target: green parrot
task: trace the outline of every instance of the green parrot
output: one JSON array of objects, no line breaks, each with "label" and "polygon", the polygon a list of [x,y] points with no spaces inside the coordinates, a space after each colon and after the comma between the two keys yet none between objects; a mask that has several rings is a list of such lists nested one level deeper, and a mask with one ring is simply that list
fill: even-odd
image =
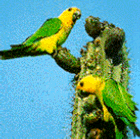
[{"label": "green parrot", "polygon": [[[119,130],[119,127],[123,126],[118,124],[121,123],[122,123],[127,126],[133,131],[134,135],[136,135],[140,137],[140,130],[137,128],[135,123],[137,118],[135,114],[135,110],[138,110],[134,101],[132,101],[132,97],[123,86],[119,83],[112,79],[102,79],[101,77],[89,75],[85,77],[78,82],[76,89],[81,89],[79,90],[85,91],[92,94],[95,94],[99,100],[99,101],[101,104],[103,109],[104,119],[105,122],[112,121],[115,126],[116,138],[117,139],[122,139],[123,137],[123,132]],[[117,123],[118,119],[120,122]]]},{"label": "green parrot", "polygon": [[52,18],[45,21],[45,22],[34,34],[29,37],[22,43],[18,45],[11,45],[11,49],[10,50],[6,50],[0,51],[1,60],[2,59],[10,59],[19,57],[30,56],[35,56],[39,55],[48,54],[53,55],[51,54],[56,53],[58,46],[62,45],[66,40],[74,25],[81,15],[80,9],[79,9],[75,7],[71,7],[73,8],[69,8],[62,13],[58,18]]}]

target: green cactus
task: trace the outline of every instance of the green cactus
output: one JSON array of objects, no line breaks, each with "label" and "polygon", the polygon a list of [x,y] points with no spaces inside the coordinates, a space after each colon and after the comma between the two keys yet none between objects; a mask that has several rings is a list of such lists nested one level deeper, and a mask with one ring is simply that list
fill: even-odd
[{"label": "green cactus", "polygon": [[[87,32],[93,39],[94,40],[90,42],[89,41],[85,47],[84,45],[85,51],[83,48],[81,51],[82,58],[81,56],[80,61],[81,68],[79,74],[77,75],[76,76],[74,84],[76,85],[79,80],[85,76],[91,74],[100,76],[104,78],[112,78],[116,81],[120,83],[126,88],[128,88],[129,74],[129,62],[127,49],[125,45],[125,34],[123,30],[117,27],[111,23],[110,25],[107,21],[101,22],[100,22],[98,17],[94,17],[90,16],[86,20],[85,28]],[[71,138],[74,139],[107,139],[116,138],[115,136],[114,125],[111,123],[105,123],[102,119],[103,115],[100,103],[99,102],[95,95],[85,95],[78,91],[77,92],[76,90],[74,107],[72,119],[72,134]],[[118,120],[117,124],[122,126],[119,127],[123,134],[125,138],[128,138],[128,132],[126,127],[124,123],[123,122]]]}]

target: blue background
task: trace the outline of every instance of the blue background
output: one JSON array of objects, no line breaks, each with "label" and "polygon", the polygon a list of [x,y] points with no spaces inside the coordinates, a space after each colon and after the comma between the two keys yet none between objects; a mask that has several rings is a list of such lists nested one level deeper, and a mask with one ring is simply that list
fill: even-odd
[{"label": "blue background", "polygon": [[[1,100],[0,113],[0,139],[16,139],[23,138],[35,139],[39,138],[44,139],[57,139],[69,138],[71,126],[71,121],[72,101],[72,97],[75,91],[72,85],[71,81],[75,75],[67,72],[60,68],[50,56],[46,55],[44,56],[20,58],[17,59],[4,61],[0,60],[1,70],[1,80],[0,88],[1,92],[0,96]],[[66,42],[62,46],[70,49],[72,54],[77,57],[80,57],[80,50],[87,42],[93,39],[86,34],[84,26],[86,18],[91,15],[101,18],[101,21],[106,20],[124,29],[126,34],[127,46],[130,51],[129,58],[131,58],[130,64],[131,66],[130,70],[131,70],[130,76],[131,78],[129,87],[131,95],[134,95],[134,99],[139,105],[140,99],[140,94],[139,89],[140,81],[140,47],[139,43],[140,35],[139,21],[140,17],[140,12],[139,8],[140,2],[139,0],[113,0],[115,1],[107,0],[73,0],[69,1],[61,0],[13,0],[0,0],[0,50],[10,49],[10,44],[18,44],[22,42],[30,35],[36,31],[43,23],[46,19],[59,16],[63,11],[69,7],[75,6],[81,9],[82,15],[81,19],[78,20]],[[137,125],[140,129],[140,112],[136,112],[138,118]],[[140,105],[137,107],[140,109]]]}]

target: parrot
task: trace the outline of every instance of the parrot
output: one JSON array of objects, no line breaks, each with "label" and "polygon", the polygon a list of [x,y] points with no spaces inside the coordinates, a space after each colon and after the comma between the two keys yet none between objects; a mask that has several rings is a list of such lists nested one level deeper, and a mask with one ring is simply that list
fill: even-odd
[{"label": "parrot", "polygon": [[10,59],[27,56],[35,56],[47,54],[51,55],[55,53],[57,53],[57,48],[63,44],[65,42],[69,35],[73,27],[77,20],[81,17],[81,10],[75,7],[72,7],[67,9],[58,17],[56,18],[51,18],[46,20],[40,28],[32,35],[27,38],[23,43],[15,45],[11,45],[11,49],[10,50],[6,50],[0,51],[0,59],[4,60],[6,59]]},{"label": "parrot", "polygon": [[119,133],[119,129],[117,127],[116,122],[115,124],[115,118],[125,125],[130,128],[133,132],[134,136],[136,135],[140,137],[140,130],[137,128],[135,123],[137,118],[135,114],[135,111],[139,109],[135,106],[137,105],[132,99],[132,95],[130,95],[126,89],[118,82],[111,78],[109,79],[101,78],[103,77],[94,76],[91,74],[82,78],[78,83],[76,87],[76,90],[81,90],[81,91],[96,95],[102,107],[103,111],[103,118],[105,122],[107,122],[112,121],[115,126],[115,131],[117,135],[116,134],[116,139],[120,139],[124,137],[121,135],[123,134]]}]

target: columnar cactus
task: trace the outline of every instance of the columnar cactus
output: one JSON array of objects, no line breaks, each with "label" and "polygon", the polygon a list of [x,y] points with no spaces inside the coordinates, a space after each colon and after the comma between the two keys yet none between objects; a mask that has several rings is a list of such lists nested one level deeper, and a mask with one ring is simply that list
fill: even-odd
[{"label": "columnar cactus", "polygon": [[[81,56],[80,61],[81,69],[78,75],[76,75],[75,82],[75,86],[79,80],[85,76],[90,74],[100,76],[106,78],[111,78],[123,84],[123,85],[126,89],[128,86],[129,74],[128,53],[125,44],[125,34],[123,30],[119,28],[112,24],[110,24],[106,21],[102,22],[99,21],[99,18],[96,18],[91,16],[86,19],[86,21],[85,28],[88,34],[92,37],[93,37],[93,41],[89,42],[88,42],[86,46],[84,46],[85,50],[83,49],[82,48],[81,52],[82,58]],[[98,100],[95,95],[86,95],[76,90],[74,107],[72,119],[72,139],[103,139],[115,138],[114,127],[115,126],[110,123],[106,123],[101,119],[103,119],[103,115],[101,106]],[[125,125],[122,123],[120,123],[122,132],[127,138],[127,131]]]}]

